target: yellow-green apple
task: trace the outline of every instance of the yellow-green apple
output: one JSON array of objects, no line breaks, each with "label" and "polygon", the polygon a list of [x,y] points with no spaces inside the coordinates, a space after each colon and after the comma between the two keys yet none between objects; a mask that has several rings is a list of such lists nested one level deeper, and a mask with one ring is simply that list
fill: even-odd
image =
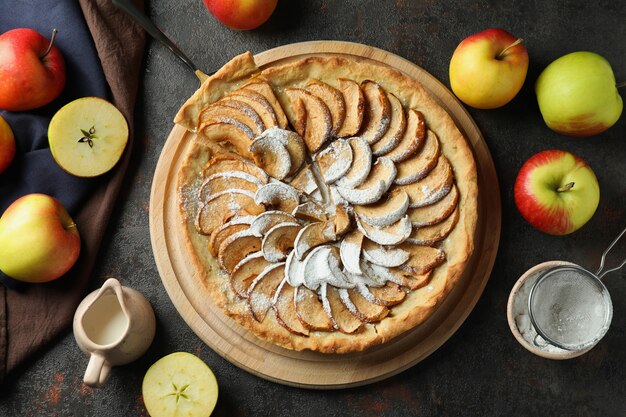
[{"label": "yellow-green apple", "polygon": [[535,90],[540,110],[546,124],[554,131],[571,136],[588,136],[600,133],[612,126],[620,117],[623,107],[623,102],[616,85],[616,80],[609,62],[604,58],[596,53],[583,51],[570,53],[555,60],[545,68],[536,81]]},{"label": "yellow-green apple", "polygon": [[83,177],[93,177],[107,172],[114,167],[121,157],[128,141],[129,132],[127,123],[122,113],[111,103],[98,97],[84,97],[72,101],[61,108],[51,119],[48,130],[48,136],[50,148],[53,157],[60,167],[72,175]]},{"label": "yellow-green apple", "polygon": [[11,30],[0,35],[0,109],[19,111],[34,109],[47,104],[56,98],[63,90],[66,78],[64,61],[61,53],[57,47],[53,44],[56,33],[55,29],[50,41],[34,30],[27,28],[20,28]]},{"label": "yellow-green apple", "polygon": [[214,409],[218,398],[218,386],[216,378],[210,368],[199,358],[191,353],[183,352],[175,352],[160,359],[149,368],[144,377],[142,387],[142,393],[145,406],[151,417],[169,417],[176,416],[199,417],[209,417]]},{"label": "yellow-green apple", "polygon": [[272,14],[277,4],[277,0],[203,0],[206,7],[221,23],[233,29],[242,30],[248,30],[256,28],[266,21]]},{"label": "yellow-green apple", "polygon": [[0,173],[2,173],[11,163],[15,155],[16,150],[16,146],[14,136],[11,128],[1,115],[0,117]]},{"label": "yellow-green apple", "polygon": [[569,152],[560,150],[546,150],[534,155],[524,163],[519,172],[514,185],[514,196],[517,207],[523,217],[532,225],[539,230],[552,235],[563,235],[571,233],[579,229],[593,216],[599,203],[600,193],[599,185],[596,177],[589,165],[581,158]]},{"label": "yellow-green apple", "polygon": [[15,279],[28,282],[47,282],[58,278],[65,274],[74,264],[79,257],[80,249],[80,238],[76,225],[62,204],[56,199],[48,195],[35,193],[21,197],[10,205],[0,218],[0,270],[9,276]]},{"label": "yellow-green apple", "polygon": [[503,106],[515,97],[522,87],[526,77],[529,61],[527,49],[523,44],[522,40],[499,28],[492,28],[468,37],[459,44],[453,54],[450,62],[449,75],[452,90],[461,101],[470,106],[480,109],[491,109]]}]

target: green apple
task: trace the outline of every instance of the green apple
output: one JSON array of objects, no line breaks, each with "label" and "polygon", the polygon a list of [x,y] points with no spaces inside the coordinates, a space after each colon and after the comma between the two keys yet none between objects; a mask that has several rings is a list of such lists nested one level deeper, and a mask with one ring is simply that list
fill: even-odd
[{"label": "green apple", "polygon": [[95,97],[85,97],[73,101],[61,108],[52,118],[48,130],[49,145],[54,159],[62,169],[73,175],[81,177],[94,177],[107,172],[114,167],[121,157],[128,141],[128,126],[122,113],[112,104],[105,100]]},{"label": "green apple", "polygon": [[0,218],[0,270],[9,276],[15,279],[28,282],[45,282],[53,280],[65,274],[74,264],[78,258],[80,251],[80,238],[76,225],[62,204],[53,197],[43,194],[30,194],[20,198],[11,204]]},{"label": "green apple", "polygon": [[16,152],[16,145],[14,137],[12,130],[4,118],[0,116],[0,174],[11,164]]},{"label": "green apple", "polygon": [[449,76],[452,90],[459,99],[469,106],[481,109],[491,109],[503,106],[515,97],[522,87],[526,78],[529,61],[527,49],[523,44],[521,39],[499,28],[492,28],[468,37],[458,45],[451,58],[449,69]]},{"label": "green apple", "polygon": [[567,151],[555,150],[546,150],[534,155],[525,162],[519,172],[514,185],[514,199],[519,211],[526,220],[537,229],[552,235],[564,235],[576,231],[591,219],[599,204],[600,192],[598,181],[592,169],[583,159]]},{"label": "green apple", "polygon": [[554,61],[545,68],[536,81],[535,90],[540,110],[546,124],[554,131],[571,136],[591,136],[602,132],[612,126],[620,117],[623,107],[623,101],[617,90],[615,77],[609,62],[600,55],[590,52],[575,52],[563,56]]},{"label": "green apple", "polygon": [[218,386],[217,381],[212,371],[201,359],[194,355],[186,352],[176,352],[161,358],[150,367],[144,376],[142,388],[143,398],[146,408],[151,417],[175,417],[179,416],[192,417],[206,417],[210,416],[217,402],[218,394]]}]

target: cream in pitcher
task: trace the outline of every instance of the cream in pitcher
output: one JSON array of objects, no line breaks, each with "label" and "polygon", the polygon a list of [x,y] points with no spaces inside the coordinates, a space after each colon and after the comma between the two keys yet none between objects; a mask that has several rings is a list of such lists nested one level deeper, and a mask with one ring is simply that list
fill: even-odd
[{"label": "cream in pitcher", "polygon": [[151,306],[142,294],[130,288],[122,286],[117,279],[109,278],[100,289],[93,292],[86,297],[77,308],[74,318],[73,325],[74,335],[77,343],[81,350],[90,356],[84,379],[85,384],[96,387],[102,386],[106,382],[111,366],[121,365],[131,362],[141,356],[149,347],[154,337],[155,329],[155,317]]}]

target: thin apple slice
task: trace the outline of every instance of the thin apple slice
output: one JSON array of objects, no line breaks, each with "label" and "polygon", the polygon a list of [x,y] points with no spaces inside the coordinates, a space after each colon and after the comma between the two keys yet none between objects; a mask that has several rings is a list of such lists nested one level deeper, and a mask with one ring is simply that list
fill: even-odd
[{"label": "thin apple slice", "polygon": [[251,192],[243,190],[228,190],[212,195],[200,208],[195,220],[195,226],[197,231],[202,234],[209,235],[216,229],[236,215],[242,216],[249,215],[256,215],[264,211],[263,207],[258,205],[254,201],[254,196]]},{"label": "thin apple slice", "polygon": [[322,283],[327,283],[339,288],[347,288],[351,286],[350,279],[342,272],[339,250],[336,246],[326,245],[322,245],[313,249],[306,257],[302,264],[302,270],[297,272],[303,274],[304,278],[304,285],[312,290],[316,291]]},{"label": "thin apple slice", "polygon": [[244,216],[233,218],[215,230],[211,235],[208,246],[209,251],[214,257],[218,255],[219,248],[225,239],[238,232],[249,229],[251,224],[255,217],[256,216]]},{"label": "thin apple slice", "polygon": [[352,150],[353,157],[350,169],[340,178],[336,182],[337,185],[347,188],[353,188],[362,184],[368,178],[372,165],[372,152],[368,143],[364,140],[358,137],[354,137],[347,140]]},{"label": "thin apple slice", "polygon": [[300,133],[302,112],[298,111],[297,119],[292,120],[292,124],[296,130],[303,138],[306,145],[311,153],[317,152],[326,142],[330,138],[332,129],[332,119],[330,111],[326,105],[321,99],[305,90],[296,88],[289,88],[284,90],[291,104],[292,108],[297,108],[302,105],[305,109],[305,114],[304,131]]},{"label": "thin apple slice", "polygon": [[393,189],[386,197],[373,204],[367,205],[358,205],[354,206],[354,211],[359,218],[369,225],[377,227],[386,227],[398,221],[406,214],[409,204],[409,197],[403,190],[397,189]]},{"label": "thin apple slice", "polygon": [[369,240],[366,240],[363,244],[362,248],[363,258],[371,263],[387,267],[395,267],[404,264],[409,258],[409,253],[400,248],[383,246]]},{"label": "thin apple slice", "polygon": [[407,185],[398,186],[398,188],[403,190],[409,195],[409,208],[421,207],[433,204],[444,198],[450,191],[453,185],[453,181],[454,177],[452,169],[447,159],[443,155],[438,158],[437,166],[423,179]]},{"label": "thin apple slice", "polygon": [[330,111],[332,120],[332,127],[331,134],[336,135],[339,130],[343,125],[346,113],[346,108],[344,99],[342,93],[333,87],[319,80],[311,79],[313,80],[308,81],[305,87],[307,91],[320,98],[326,104]]},{"label": "thin apple slice", "polygon": [[266,260],[261,251],[251,253],[241,260],[233,269],[231,273],[229,282],[232,289],[238,296],[244,299],[247,298],[247,293],[250,286],[254,279],[264,271],[271,263]]},{"label": "thin apple slice", "polygon": [[250,311],[254,319],[259,322],[263,322],[267,313],[271,307],[273,298],[279,286],[284,279],[285,262],[272,264],[265,268],[252,282],[247,291],[247,296],[246,300]]},{"label": "thin apple slice", "polygon": [[150,367],[143,378],[142,389],[142,397],[147,411],[151,417],[169,417],[173,416],[200,417],[208,417],[213,411],[218,399],[218,383],[213,373],[206,363],[193,354],[185,352],[175,352],[160,359]]},{"label": "thin apple slice", "polygon": [[424,245],[434,245],[447,237],[451,232],[458,221],[459,217],[459,208],[457,207],[446,219],[438,223],[432,225],[415,228],[407,240],[407,242]]},{"label": "thin apple slice", "polygon": [[333,323],[318,296],[317,293],[304,286],[299,286],[296,290],[295,299],[295,308],[297,317],[305,328],[312,330],[329,331],[333,329]]},{"label": "thin apple slice", "polygon": [[406,292],[402,290],[401,286],[395,283],[387,282],[384,286],[380,287],[370,287],[369,290],[373,298],[374,303],[380,305],[387,306],[387,307],[396,305],[401,303],[406,298],[407,294]]},{"label": "thin apple slice", "polygon": [[384,155],[396,162],[401,162],[415,155],[421,148],[423,146],[426,135],[425,121],[422,113],[411,108],[408,112],[407,128],[404,135],[394,149]]},{"label": "thin apple slice", "polygon": [[253,131],[258,134],[259,134],[269,127],[265,125],[262,119],[252,106],[243,101],[238,100],[230,96],[227,96],[217,102],[216,104],[222,106],[230,107],[240,112],[245,114],[249,119],[253,121],[255,128]]},{"label": "thin apple slice", "polygon": [[379,228],[369,225],[358,218],[356,220],[358,229],[369,239],[382,245],[396,245],[401,243],[407,239],[410,236],[412,228],[410,221],[408,220],[408,216],[405,216],[396,222],[386,227]]},{"label": "thin apple slice", "polygon": [[445,253],[440,249],[427,246],[419,245],[408,243],[403,243],[400,248],[410,253],[410,258],[405,264],[400,267],[403,270],[415,274],[424,274],[445,262]]},{"label": "thin apple slice", "polygon": [[268,100],[260,93],[250,90],[242,89],[244,90],[237,90],[226,97],[232,98],[248,105],[258,114],[266,129],[278,125],[278,120],[275,112]]},{"label": "thin apple slice", "polygon": [[354,188],[347,188],[336,186],[337,191],[343,199],[352,204],[361,205],[371,204],[377,202],[385,193],[393,183],[397,171],[392,161],[384,157],[379,157],[373,166],[365,182]]},{"label": "thin apple slice", "polygon": [[453,185],[449,193],[441,200],[431,205],[409,209],[407,213],[414,228],[433,225],[441,222],[450,216],[457,206],[459,195],[457,187]]},{"label": "thin apple slice", "polygon": [[307,164],[301,169],[295,177],[291,180],[289,184],[293,187],[302,192],[308,195],[310,195],[318,189],[318,185],[315,178],[311,165]]},{"label": "thin apple slice", "polygon": [[352,313],[348,307],[343,302],[339,293],[340,290],[332,286],[327,286],[326,295],[334,322],[340,332],[347,334],[352,334],[356,333],[363,328],[363,324],[356,315]]},{"label": "thin apple slice", "polygon": [[291,156],[283,141],[276,136],[263,134],[252,141],[249,146],[249,152],[253,157],[255,163],[272,177],[281,180],[287,177],[292,170],[292,163]]},{"label": "thin apple slice", "polygon": [[[236,107],[231,99],[231,105],[226,105],[222,102],[218,102],[211,105],[202,110],[199,116],[199,123],[200,129],[204,126],[216,123],[225,123],[237,126],[245,132],[249,136],[250,131],[253,137],[260,134],[265,128],[255,111],[254,115],[248,114],[243,110],[243,106]],[[246,105],[248,110],[252,108]]]},{"label": "thin apple slice", "polygon": [[225,119],[223,121],[212,123],[204,124],[198,127],[197,131],[201,139],[207,140],[208,142],[218,144],[230,151],[233,151],[244,158],[253,159],[252,155],[249,151],[249,146],[254,138],[254,133],[244,125],[240,123],[236,123],[231,119]]},{"label": "thin apple slice", "polygon": [[269,210],[271,211],[266,211],[256,216],[251,223],[250,227],[250,231],[257,236],[262,237],[273,227],[281,223],[296,222],[296,218],[292,215],[278,210]]},{"label": "thin apple slice", "polygon": [[432,269],[424,273],[419,274],[413,273],[409,271],[405,271],[400,267],[395,268],[391,268],[391,272],[400,279],[400,285],[412,291],[423,287],[429,283],[432,276]]},{"label": "thin apple slice", "polygon": [[[407,129],[407,120],[402,104],[396,96],[390,93],[386,93],[390,104],[391,114],[391,120],[387,131],[372,147],[372,151],[373,155],[378,156],[391,152],[403,138]],[[408,127],[411,127],[410,123]]]},{"label": "thin apple slice", "polygon": [[296,255],[295,251],[292,251],[288,256],[286,260],[285,275],[286,280],[288,281],[289,285],[295,288],[299,286],[304,284],[305,277],[304,272],[304,260],[299,260]]},{"label": "thin apple slice", "polygon": [[315,156],[315,162],[326,184],[331,184],[333,183],[342,177],[349,171],[353,162],[353,153],[352,148],[346,140],[342,139],[337,139]]},{"label": "thin apple slice", "polygon": [[269,229],[263,238],[261,249],[266,259],[271,262],[277,262],[284,261],[293,248],[295,239],[302,227],[299,223],[289,222],[287,223],[281,223]]},{"label": "thin apple slice", "polygon": [[248,230],[243,230],[245,231],[238,232],[225,239],[220,246],[218,252],[218,263],[221,268],[229,273],[230,273],[237,264],[248,255],[261,249],[261,239],[253,234]]},{"label": "thin apple slice", "polygon": [[298,259],[303,260],[304,258],[311,249],[323,244],[335,241],[337,237],[335,233],[335,222],[330,220],[325,222],[312,223],[304,227],[298,234],[295,240],[294,249],[296,255]]},{"label": "thin apple slice", "polygon": [[269,179],[266,173],[255,165],[234,157],[233,155],[217,153],[206,165],[202,171],[202,177],[209,178],[210,176],[225,172],[241,172],[249,174],[257,178],[262,184],[266,184]]},{"label": "thin apple slice", "polygon": [[259,186],[264,184],[256,177],[241,171],[226,171],[214,174],[205,179],[198,191],[198,198],[202,201],[206,201],[213,195],[223,191],[234,189],[246,190],[255,193]]},{"label": "thin apple slice", "polygon": [[278,182],[271,182],[260,187],[257,191],[254,198],[256,203],[264,206],[264,207],[285,212],[290,213],[298,206],[300,198],[297,190],[289,185]]},{"label": "thin apple slice", "polygon": [[391,106],[384,90],[376,83],[370,80],[366,80],[361,83],[361,88],[364,94],[365,104],[364,120],[358,135],[372,145],[382,138],[387,131],[389,127],[391,115]]},{"label": "thin apple slice", "polygon": [[339,89],[342,93],[346,109],[346,114],[342,126],[336,134],[339,137],[348,137],[356,135],[359,131],[363,121],[365,102],[365,98],[363,92],[360,87],[355,81],[343,78],[337,79]]},{"label": "thin apple slice", "polygon": [[314,201],[308,201],[299,205],[293,210],[292,215],[298,219],[308,222],[323,222],[328,220],[328,216],[324,208],[318,203]]},{"label": "thin apple slice", "polygon": [[359,292],[355,287],[351,289],[347,290],[350,300],[356,310],[357,317],[364,323],[378,322],[387,316],[390,311],[387,307],[370,302],[364,297]]},{"label": "thin apple slice", "polygon": [[51,119],[48,130],[48,137],[50,150],[54,159],[61,168],[70,174],[81,177],[95,177],[110,171],[120,159],[128,141],[129,132],[127,123],[121,112],[112,104],[105,100],[95,97],[84,97],[70,102],[61,108]]},{"label": "thin apple slice", "polygon": [[239,91],[242,93],[246,93],[249,91],[255,92],[262,95],[268,102],[271,106],[276,116],[278,126],[283,129],[287,128],[288,124],[288,121],[282,108],[275,95],[271,86],[265,81],[259,78],[255,78],[249,83],[243,86]]},{"label": "thin apple slice", "polygon": [[295,304],[295,297],[296,293],[294,287],[288,284],[286,280],[283,280],[280,285],[273,300],[272,307],[275,313],[277,322],[291,333],[301,336],[309,336],[309,330],[303,326],[296,313]]},{"label": "thin apple slice", "polygon": [[398,171],[395,181],[396,184],[403,185],[410,184],[420,180],[430,173],[430,172],[437,164],[440,153],[439,141],[436,136],[432,131],[428,131],[424,144],[419,153],[410,158],[396,164]]},{"label": "thin apple slice", "polygon": [[338,236],[344,235],[346,233],[351,230],[352,226],[351,218],[345,206],[340,204],[341,205],[336,205],[335,210],[334,223],[335,221],[335,234]]},{"label": "thin apple slice", "polygon": [[363,234],[359,230],[354,230],[346,235],[341,242],[340,249],[340,256],[344,267],[349,273],[360,275],[363,273],[360,267],[361,251],[364,238]]}]

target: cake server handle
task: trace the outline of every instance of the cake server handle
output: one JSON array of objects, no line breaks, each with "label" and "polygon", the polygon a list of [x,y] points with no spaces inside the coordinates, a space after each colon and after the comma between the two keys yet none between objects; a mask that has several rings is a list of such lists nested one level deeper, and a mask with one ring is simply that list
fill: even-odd
[{"label": "cake server handle", "polygon": [[137,23],[151,36],[163,44],[194,72],[201,84],[209,76],[203,72],[163,33],[148,17],[135,7],[131,0],[112,0],[112,3],[126,13]]}]

